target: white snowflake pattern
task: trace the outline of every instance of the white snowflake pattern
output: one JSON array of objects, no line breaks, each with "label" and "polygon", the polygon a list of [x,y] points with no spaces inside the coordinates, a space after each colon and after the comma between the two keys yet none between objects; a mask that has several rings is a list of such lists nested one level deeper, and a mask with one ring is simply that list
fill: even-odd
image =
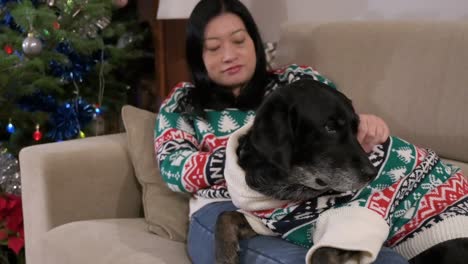
[{"label": "white snowflake pattern", "polygon": [[159,114],[159,118],[158,127],[159,131],[162,131],[171,126],[170,125],[170,124],[168,120],[165,115],[161,114],[160,116]]},{"label": "white snowflake pattern", "polygon": [[408,209],[407,210],[405,214],[404,214],[403,218],[408,219],[412,219],[416,211],[417,210],[413,207],[412,207]]},{"label": "white snowflake pattern", "polygon": [[276,227],[273,225],[277,222],[275,221],[274,221],[267,219],[261,219],[265,226],[268,228],[273,231],[276,230]]},{"label": "white snowflake pattern", "polygon": [[442,181],[435,176],[436,175],[430,174],[429,177],[429,182],[423,183],[421,184],[421,188],[428,190],[436,188],[438,185],[442,184]]},{"label": "white snowflake pattern", "polygon": [[416,158],[415,157],[412,153],[412,149],[408,147],[402,147],[396,150],[392,150],[395,151],[396,151],[399,159],[401,160],[406,164],[410,163],[412,159]]},{"label": "white snowflake pattern", "polygon": [[313,216],[313,212],[304,212],[302,213],[301,213],[294,215],[294,219],[296,220],[300,220],[307,219]]},{"label": "white snowflake pattern", "polygon": [[446,165],[447,164],[443,164],[443,166],[445,170],[445,171],[447,174],[451,174],[452,172],[452,168],[451,167]]},{"label": "white snowflake pattern", "polygon": [[413,192],[413,197],[415,200],[419,200],[422,196],[422,194],[415,192],[414,194]]},{"label": "white snowflake pattern", "polygon": [[163,168],[161,168],[160,171],[161,171],[161,175],[168,179],[175,178],[173,179],[179,180],[180,178],[181,177],[179,172],[175,172],[175,173],[169,170],[167,170]]},{"label": "white snowflake pattern", "polygon": [[197,127],[201,134],[202,133],[208,133],[206,132],[212,133],[214,132],[213,127],[212,129],[211,125],[204,121],[197,120],[196,123]]},{"label": "white snowflake pattern", "polygon": [[177,122],[177,127],[178,129],[186,132],[193,135],[195,132],[193,128],[183,117],[179,117],[178,121]]},{"label": "white snowflake pattern", "polygon": [[167,185],[172,191],[177,192],[181,192],[180,188],[176,185],[175,184],[167,183]]},{"label": "white snowflake pattern", "polygon": [[244,122],[244,124],[246,124],[253,121],[255,117],[255,115],[253,114],[248,114],[245,119]]},{"label": "white snowflake pattern", "polygon": [[368,186],[369,189],[370,187],[371,193],[373,193],[379,192],[387,188],[389,186],[386,184],[377,184],[373,186]]},{"label": "white snowflake pattern", "polygon": [[181,151],[177,152],[170,156],[171,166],[179,166],[181,165],[183,160],[184,160],[193,153],[191,152],[193,151],[184,150],[186,151]]},{"label": "white snowflake pattern", "polygon": [[386,174],[391,178],[392,182],[396,182],[403,177],[404,177],[406,176],[406,172],[407,168],[405,167],[396,167],[387,172]]},{"label": "white snowflake pattern", "polygon": [[229,133],[233,131],[238,129],[240,127],[238,123],[228,114],[224,112],[218,123],[218,130],[221,132],[225,133]]}]

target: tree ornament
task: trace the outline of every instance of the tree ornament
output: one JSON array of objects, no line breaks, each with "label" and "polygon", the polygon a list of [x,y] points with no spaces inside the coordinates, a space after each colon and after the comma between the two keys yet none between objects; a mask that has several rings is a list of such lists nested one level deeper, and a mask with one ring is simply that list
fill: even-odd
[{"label": "tree ornament", "polygon": [[59,28],[60,30],[60,25],[58,21],[54,21],[53,24],[54,29],[58,30]]},{"label": "tree ornament", "polygon": [[15,127],[12,123],[10,118],[8,125],[7,126],[7,132],[11,134],[13,134],[15,131]]},{"label": "tree ornament", "polygon": [[134,35],[131,33],[126,33],[119,37],[119,38],[117,42],[117,48],[124,48],[133,43],[135,39],[134,40]]},{"label": "tree ornament", "polygon": [[35,37],[33,33],[28,33],[28,35],[24,40],[22,44],[22,47],[25,54],[31,56],[38,55],[42,50],[42,43],[39,39]]},{"label": "tree ornament", "polygon": [[55,4],[55,0],[47,0],[47,4],[48,6],[53,7]]},{"label": "tree ornament", "polygon": [[101,109],[99,104],[94,104],[94,111],[96,115],[100,115],[101,113]]},{"label": "tree ornament", "polygon": [[114,7],[118,8],[122,8],[126,6],[128,4],[128,0],[113,0],[112,2]]},{"label": "tree ornament", "polygon": [[38,123],[36,126],[36,130],[33,134],[33,138],[35,141],[39,141],[41,140],[43,135],[41,131],[40,132],[40,127]]},{"label": "tree ornament", "polygon": [[80,138],[85,138],[86,136],[86,134],[84,132],[80,130],[79,135]]},{"label": "tree ornament", "polygon": [[11,45],[7,44],[4,46],[4,51],[9,55],[11,55],[13,52],[13,47]]},{"label": "tree ornament", "polygon": [[12,154],[8,153],[8,150],[0,144],[0,190],[6,193],[10,193],[18,195],[22,194],[21,193],[21,181],[19,171],[19,166],[18,161]]}]

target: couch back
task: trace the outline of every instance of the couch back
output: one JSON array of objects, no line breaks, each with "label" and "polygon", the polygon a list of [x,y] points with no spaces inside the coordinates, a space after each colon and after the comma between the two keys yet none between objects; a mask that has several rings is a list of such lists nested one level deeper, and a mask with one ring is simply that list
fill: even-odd
[{"label": "couch back", "polygon": [[464,171],[468,171],[468,23],[450,22],[336,22],[318,25],[306,24],[283,25],[277,58],[280,65],[292,63],[310,65],[333,81],[341,91],[351,98],[355,107],[358,112],[376,114],[388,122],[392,134],[418,145],[434,149],[441,157],[457,161]]}]

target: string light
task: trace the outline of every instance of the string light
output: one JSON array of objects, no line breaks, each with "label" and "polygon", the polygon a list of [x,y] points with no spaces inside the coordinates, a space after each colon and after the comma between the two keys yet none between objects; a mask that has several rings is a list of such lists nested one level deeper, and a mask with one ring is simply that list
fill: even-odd
[{"label": "string light", "polygon": [[15,133],[15,127],[12,123],[11,119],[10,119],[8,124],[7,127],[7,132],[11,134]]}]

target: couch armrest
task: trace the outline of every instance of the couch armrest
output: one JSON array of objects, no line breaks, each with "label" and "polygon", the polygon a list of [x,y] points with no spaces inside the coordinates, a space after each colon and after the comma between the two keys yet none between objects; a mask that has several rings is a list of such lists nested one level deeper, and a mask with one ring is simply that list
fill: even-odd
[{"label": "couch armrest", "polygon": [[127,143],[124,133],[104,136],[31,146],[21,150],[19,157],[22,185],[22,192],[26,247],[26,254],[29,259],[34,259],[37,255],[42,240],[46,232],[54,227],[73,221],[102,218],[115,218],[138,217],[142,215],[141,196],[138,183],[134,175],[133,168],[127,152]]}]

